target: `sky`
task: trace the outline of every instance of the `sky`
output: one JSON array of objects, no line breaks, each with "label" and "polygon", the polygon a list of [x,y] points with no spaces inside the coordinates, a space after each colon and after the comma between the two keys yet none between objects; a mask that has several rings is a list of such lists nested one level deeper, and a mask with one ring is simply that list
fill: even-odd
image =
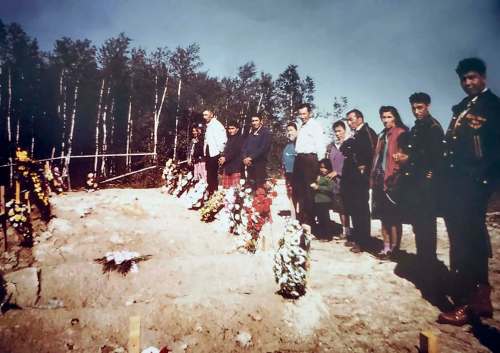
[{"label": "sky", "polygon": [[106,39],[124,32],[132,39],[132,45],[150,50],[165,46],[172,48],[196,42],[200,45],[203,68],[211,75],[220,77],[237,74],[238,67],[252,60],[259,70],[271,73],[275,79],[289,64],[297,64],[301,76],[310,75],[316,83],[315,102],[320,112],[331,111],[334,96],[348,96],[349,108],[357,108],[364,112],[366,119],[377,131],[383,128],[377,115],[380,105],[393,105],[397,107],[405,123],[412,126],[413,120],[408,101],[409,94],[418,91],[428,92],[432,98],[432,113],[446,128],[451,117],[450,107],[465,96],[454,71],[459,59],[476,55],[486,61],[488,68],[488,85],[495,93],[500,94],[500,0],[235,0],[1,0],[0,17],[5,23],[18,22],[30,36],[37,38],[41,49],[51,50],[56,39],[66,36],[76,39],[88,38],[99,47]]}]

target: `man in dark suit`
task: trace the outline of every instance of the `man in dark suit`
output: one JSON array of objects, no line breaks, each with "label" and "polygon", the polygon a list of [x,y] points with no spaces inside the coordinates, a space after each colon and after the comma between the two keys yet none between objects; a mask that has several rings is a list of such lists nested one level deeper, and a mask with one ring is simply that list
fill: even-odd
[{"label": "man in dark suit", "polygon": [[247,174],[246,177],[248,179],[255,189],[264,185],[267,175],[266,171],[267,159],[271,144],[271,135],[269,130],[263,124],[262,117],[256,116],[251,117],[251,129],[242,147],[242,161]]},{"label": "man in dark suit", "polygon": [[442,186],[446,189],[444,211],[445,219],[450,241],[450,268],[455,277],[454,300],[456,306],[453,311],[439,314],[438,322],[460,326],[471,321],[475,317],[491,317],[493,312],[490,297],[490,288],[488,276],[488,258],[492,256],[489,236],[485,223],[485,216],[489,200],[495,185],[499,181],[500,167],[500,99],[486,87],[486,67],[482,59],[470,58],[460,61],[456,70],[463,88],[467,95],[461,102],[452,108],[453,116],[445,136],[444,171],[446,179]]},{"label": "man in dark suit", "polygon": [[350,111],[346,114],[348,126],[354,131],[354,136],[346,141],[342,146],[341,151],[346,157],[342,171],[341,186],[341,192],[344,205],[347,209],[347,213],[351,215],[353,227],[353,232],[349,241],[345,244],[352,247],[351,252],[358,253],[370,247],[371,234],[369,202],[369,177],[372,166],[374,149],[377,139],[377,135],[364,121],[364,117],[360,110],[355,109]]}]

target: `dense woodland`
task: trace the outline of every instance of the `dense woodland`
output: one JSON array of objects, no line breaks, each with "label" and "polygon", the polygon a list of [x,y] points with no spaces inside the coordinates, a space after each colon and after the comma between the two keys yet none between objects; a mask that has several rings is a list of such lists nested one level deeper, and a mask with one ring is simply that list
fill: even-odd
[{"label": "dense woodland", "polygon": [[[0,164],[10,163],[16,147],[24,148],[36,159],[53,157],[119,153],[156,152],[157,156],[75,159],[66,158],[57,160],[65,170],[72,164],[72,174],[95,170],[102,176],[112,175],[153,163],[160,163],[174,155],[181,160],[184,156],[191,126],[202,122],[201,114],[204,109],[212,108],[223,124],[230,119],[237,119],[241,124],[243,134],[248,132],[251,116],[257,114],[265,117],[267,126],[272,129],[274,140],[270,167],[275,170],[279,162],[279,155],[285,142],[284,127],[288,121],[295,120],[295,106],[302,102],[314,103],[315,82],[310,76],[301,77],[297,65],[289,65],[275,79],[268,73],[261,71],[251,61],[239,67],[237,77],[212,77],[204,70],[199,46],[195,43],[173,49],[164,47],[151,51],[132,46],[131,40],[123,33],[106,41],[98,48],[91,41],[64,37],[56,41],[51,52],[43,52],[38,48],[37,39],[30,37],[17,23],[5,24],[0,19],[0,143],[1,147]],[[332,113],[324,117],[339,117],[346,105],[346,97],[333,99]],[[7,168],[1,168],[3,179],[7,177]]]}]

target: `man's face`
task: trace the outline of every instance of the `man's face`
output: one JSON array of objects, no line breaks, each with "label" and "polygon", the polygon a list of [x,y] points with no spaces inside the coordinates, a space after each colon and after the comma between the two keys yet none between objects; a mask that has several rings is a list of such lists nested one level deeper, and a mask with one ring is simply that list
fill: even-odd
[{"label": "man's face", "polygon": [[416,102],[418,103],[412,103],[411,105],[412,111],[416,119],[420,119],[425,118],[430,115],[429,110],[430,105],[424,103],[420,103]]},{"label": "man's face", "polygon": [[300,109],[299,110],[299,116],[301,120],[304,124],[310,119],[310,112],[309,112],[307,107],[305,107]]},{"label": "man's face", "polygon": [[260,118],[258,117],[252,117],[251,120],[251,125],[254,130],[255,130],[261,127],[262,123]]},{"label": "man's face", "polygon": [[287,129],[287,136],[290,141],[295,141],[297,136],[297,130],[292,126],[288,126]]},{"label": "man's face", "polygon": [[337,126],[336,128],[335,126],[334,132],[336,139],[341,142],[345,140],[345,129],[341,126]]},{"label": "man's face", "polygon": [[207,110],[206,109],[203,113],[203,117],[206,122],[209,123],[210,121],[213,117],[213,113],[211,111]]},{"label": "man's face", "polygon": [[353,112],[349,114],[348,114],[346,118],[347,118],[347,122],[349,126],[352,130],[354,130],[363,123],[363,118],[359,118],[355,115],[357,114]]},{"label": "man's face", "polygon": [[227,130],[229,135],[232,136],[236,135],[238,133],[239,129],[237,127],[233,126],[229,125],[231,126],[228,126]]},{"label": "man's face", "polygon": [[476,96],[482,92],[486,86],[486,77],[482,75],[475,71],[470,71],[461,76],[461,85],[464,91],[470,96]]}]

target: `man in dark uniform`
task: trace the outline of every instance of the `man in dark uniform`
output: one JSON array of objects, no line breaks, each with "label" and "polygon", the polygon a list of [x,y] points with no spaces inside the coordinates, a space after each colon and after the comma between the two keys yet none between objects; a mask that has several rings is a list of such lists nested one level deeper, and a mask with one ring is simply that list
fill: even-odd
[{"label": "man in dark uniform", "polygon": [[450,268],[455,277],[454,311],[439,314],[438,322],[460,326],[478,317],[491,317],[493,312],[490,297],[490,289],[488,277],[488,258],[492,256],[489,236],[485,223],[485,216],[489,199],[495,185],[499,181],[500,165],[500,99],[486,87],[486,66],[481,59],[469,58],[460,61],[456,70],[462,87],[468,96],[452,108],[453,116],[445,137],[444,166],[446,195],[444,211],[445,219],[450,240]]},{"label": "man in dark uniform", "polygon": [[415,120],[415,124],[408,133],[400,138],[400,146],[403,152],[396,153],[393,157],[401,167],[401,171],[399,183],[401,189],[396,192],[400,198],[394,197],[399,205],[404,221],[412,224],[415,237],[417,255],[420,266],[420,281],[422,293],[426,297],[437,295],[438,279],[435,271],[438,267],[438,261],[436,252],[437,242],[437,226],[436,221],[438,199],[436,195],[442,156],[442,144],[444,133],[440,124],[430,113],[431,98],[427,93],[420,92],[410,95],[409,100]]},{"label": "man in dark uniform", "polygon": [[370,247],[371,235],[371,229],[369,203],[369,179],[372,166],[374,149],[377,139],[377,135],[364,121],[363,114],[358,109],[353,109],[346,114],[347,122],[349,126],[354,133],[354,136],[346,141],[342,146],[341,151],[346,158],[343,165],[341,183],[341,194],[347,213],[351,215],[353,226],[353,232],[350,239],[345,245],[352,246],[351,251],[357,253]]}]

